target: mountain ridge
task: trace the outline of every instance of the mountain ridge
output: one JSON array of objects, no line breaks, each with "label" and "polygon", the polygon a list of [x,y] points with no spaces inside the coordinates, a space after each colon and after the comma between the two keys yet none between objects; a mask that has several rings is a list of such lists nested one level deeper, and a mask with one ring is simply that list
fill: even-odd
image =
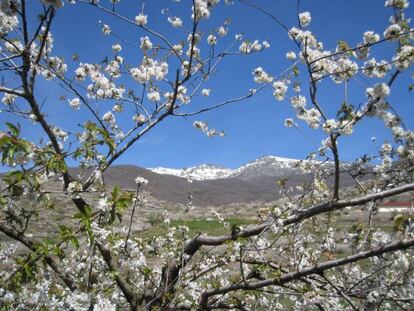
[{"label": "mountain ridge", "polygon": [[244,164],[237,168],[232,169],[217,165],[207,164],[203,164],[191,167],[178,169],[162,167],[149,168],[147,169],[159,174],[170,175],[197,180],[213,180],[225,178],[237,178],[246,179],[263,176],[270,176],[279,177],[284,176],[287,174],[292,174],[296,175],[301,174],[298,164],[303,160],[266,155]]},{"label": "mountain ridge", "polygon": [[[155,207],[168,206],[172,204],[188,205],[190,198],[194,206],[227,206],[233,204],[251,203],[258,204],[275,202],[282,196],[277,181],[283,179],[286,186],[292,189],[292,194],[297,193],[297,186],[307,183],[311,183],[314,177],[310,172],[304,173],[300,167],[303,160],[266,156],[252,161],[233,170],[213,165],[203,165],[191,168],[185,168],[186,172],[190,174],[190,178],[186,175],[179,176],[170,174],[171,170],[158,173],[156,171],[133,165],[113,165],[104,172],[103,178],[109,190],[116,185],[127,191],[135,191],[136,187],[135,179],[139,176],[149,181],[143,189],[153,200]],[[85,179],[92,173],[93,168],[72,167],[68,169],[72,176],[77,176],[80,180]],[[352,178],[347,174],[341,174],[341,188],[354,184]],[[52,182],[57,190],[61,186],[61,182],[57,179]],[[333,184],[332,177],[328,179],[329,185]],[[221,171],[222,175],[218,176],[217,172]],[[173,173],[181,172],[176,169]]]}]

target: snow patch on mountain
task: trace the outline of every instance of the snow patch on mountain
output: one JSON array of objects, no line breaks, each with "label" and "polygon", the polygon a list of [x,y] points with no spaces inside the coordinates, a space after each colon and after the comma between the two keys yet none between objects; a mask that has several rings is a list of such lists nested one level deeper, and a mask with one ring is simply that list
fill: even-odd
[{"label": "snow patch on mountain", "polygon": [[300,162],[300,160],[287,158],[283,158],[274,156],[266,156],[261,158],[260,158],[246,164],[242,166],[235,170],[234,170],[233,174],[236,175],[250,168],[255,168],[268,166],[272,166],[280,168],[292,168]]},{"label": "snow patch on mountain", "polygon": [[278,157],[274,156],[265,156],[260,158],[246,164],[233,171],[230,177],[236,177],[244,179],[247,179],[265,176],[274,176],[274,177],[298,174],[300,171],[298,165],[301,160],[295,159]]},{"label": "snow patch on mountain", "polygon": [[272,156],[265,156],[241,166],[238,168],[233,170],[228,168],[212,165],[202,164],[204,165],[181,169],[176,169],[160,167],[156,168],[150,168],[149,170],[159,174],[166,174],[194,180],[211,180],[227,178],[235,178],[247,180],[259,178],[266,176],[275,177],[283,177],[303,174],[304,172],[301,168],[301,162],[306,161],[315,165],[319,165],[325,168],[329,168],[333,167],[333,162],[329,161],[321,162],[317,160],[302,160]]},{"label": "snow patch on mountain", "polygon": [[171,175],[176,176],[183,177],[183,170],[181,169],[176,169],[161,167],[157,167],[155,168],[148,168],[148,170],[150,170],[158,174],[167,175]]},{"label": "snow patch on mountain", "polygon": [[153,168],[148,169],[159,174],[163,174],[172,175],[184,178],[195,180],[211,180],[229,177],[233,171],[233,170],[227,168],[211,165],[204,164],[199,166],[180,169],[174,169],[161,167]]},{"label": "snow patch on mountain", "polygon": [[234,178],[249,179],[264,176],[282,176],[299,174],[300,170],[298,166],[300,160],[273,156],[264,156],[233,170],[228,168],[205,164],[198,166],[180,169],[164,168],[166,167],[149,168],[149,170],[159,174],[163,174],[172,175],[184,178],[188,178],[194,180],[213,180],[223,178]]},{"label": "snow patch on mountain", "polygon": [[259,178],[266,176],[275,177],[283,177],[296,175],[300,175],[304,173],[300,166],[303,161],[322,166],[324,168],[329,168],[333,166],[333,162],[329,161],[321,162],[317,160],[302,160],[272,156],[265,156],[241,166],[238,168],[233,170],[228,168],[212,165],[202,164],[204,165],[181,169],[176,169],[160,167],[156,168],[150,168],[149,170],[159,174],[164,174],[177,176],[194,180],[212,180],[226,178],[237,178],[247,180]]}]

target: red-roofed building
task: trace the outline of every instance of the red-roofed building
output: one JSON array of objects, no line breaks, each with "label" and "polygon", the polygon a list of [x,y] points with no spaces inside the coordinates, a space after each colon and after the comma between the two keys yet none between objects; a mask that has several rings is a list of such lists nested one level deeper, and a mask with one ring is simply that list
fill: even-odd
[{"label": "red-roofed building", "polygon": [[409,209],[414,209],[414,202],[406,201],[385,201],[387,202],[382,202],[378,203],[378,210],[383,212],[390,211],[388,212],[397,211],[405,211]]},{"label": "red-roofed building", "polygon": [[405,201],[390,201],[388,202],[383,202],[379,204],[379,207],[406,207],[408,208],[413,207],[413,202]]}]

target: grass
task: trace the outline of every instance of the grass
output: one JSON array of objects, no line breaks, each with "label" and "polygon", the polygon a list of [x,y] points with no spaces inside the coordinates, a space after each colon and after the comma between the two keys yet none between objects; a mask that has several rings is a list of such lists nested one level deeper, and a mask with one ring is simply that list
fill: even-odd
[{"label": "grass", "polygon": [[[177,227],[181,226],[185,226],[189,228],[189,234],[192,235],[199,233],[203,233],[211,235],[219,235],[231,232],[230,231],[233,226],[244,226],[255,223],[255,221],[251,219],[229,218],[224,220],[230,224],[226,229],[224,225],[217,220],[196,219],[188,220],[171,220],[171,226]],[[152,227],[139,233],[140,236],[148,238],[159,235],[164,235],[167,231],[167,226],[162,223],[157,223]]]},{"label": "grass", "polygon": [[[256,223],[258,221],[249,217],[244,218],[240,217],[241,218],[226,218],[224,221],[230,223],[229,227],[225,228],[224,225],[215,219],[211,220],[203,219],[199,218],[186,220],[182,219],[178,220],[171,220],[171,226],[177,227],[181,226],[185,226],[189,228],[189,234],[194,235],[198,233],[204,233],[210,235],[220,235],[231,232],[233,226],[245,226]],[[359,219],[360,215],[353,215],[349,213],[342,214],[344,215],[339,214],[334,216],[341,218],[332,224],[340,231],[348,231],[353,225],[361,223],[365,226],[367,221],[365,218]],[[148,238],[161,235],[165,235],[167,231],[167,226],[163,223],[162,216],[158,215],[154,215],[149,221],[153,227],[138,233],[138,236]],[[390,221],[392,217],[388,215],[386,216],[378,214],[374,216],[374,226],[378,227],[387,232],[392,232],[393,228],[393,221]],[[312,226],[306,223],[305,227],[310,227],[307,229],[312,230]]]}]

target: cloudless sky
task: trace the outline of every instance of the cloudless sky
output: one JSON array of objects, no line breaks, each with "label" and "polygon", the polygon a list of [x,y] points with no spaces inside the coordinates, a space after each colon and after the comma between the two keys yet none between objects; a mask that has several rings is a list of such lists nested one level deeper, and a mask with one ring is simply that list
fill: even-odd
[{"label": "cloudless sky", "polygon": [[[315,151],[313,144],[294,128],[287,128],[282,124],[286,118],[295,116],[288,100],[277,102],[272,95],[272,89],[268,88],[250,99],[193,118],[169,118],[148,133],[126,154],[119,159],[115,164],[134,164],[145,167],[163,166],[176,168],[193,166],[206,163],[234,168],[259,157],[267,155],[304,159],[309,152]],[[197,97],[192,100],[193,107],[202,107],[246,94],[248,90],[260,86],[253,81],[252,72],[258,65],[275,76],[291,64],[285,57],[286,52],[292,50],[298,52],[284,30],[267,17],[235,0],[233,6],[226,6],[223,2],[212,10],[212,17],[201,26],[203,31],[221,26],[228,17],[231,21],[227,37],[219,38],[219,43],[230,43],[236,33],[242,33],[246,39],[268,40],[272,47],[261,53],[244,56],[238,55],[229,57],[219,66],[216,74],[206,84],[211,90],[211,96],[207,98]],[[74,53],[78,54],[82,62],[96,62],[111,54],[111,45],[120,42],[123,47],[122,56],[138,65],[142,57],[138,49],[139,38],[145,35],[139,28],[119,22],[87,5],[66,5],[58,11],[52,30],[55,39],[53,55],[65,56],[70,71],[76,70],[76,63],[69,60]],[[384,7],[384,0],[303,0],[299,11],[311,11],[312,22],[309,28],[327,49],[334,49],[337,40],[346,40],[351,47],[362,41],[362,34],[369,29],[382,34],[393,11]],[[191,28],[191,1],[183,0],[179,3],[169,0],[146,0],[145,12],[148,16],[148,26],[164,34],[174,43],[185,38],[182,30],[173,29],[167,21],[167,15],[162,15],[161,10],[168,7],[170,15],[182,17],[186,30]],[[350,161],[365,153],[373,153],[381,142],[391,137],[378,120],[369,120],[356,127],[354,135],[340,139],[339,148],[343,160]],[[38,95],[45,100],[45,109],[49,120],[63,128],[76,130],[73,124],[81,123],[82,115],[87,111],[74,112],[68,106],[67,101],[58,101],[61,89],[55,82],[39,83]],[[411,72],[407,72],[398,79],[389,101],[404,120],[408,128],[413,128],[414,103],[412,94],[407,91]],[[297,1],[275,0],[251,1],[270,11],[289,27],[297,26]],[[343,85],[336,85],[330,81],[319,86],[319,101],[330,117],[334,117],[336,110],[344,99]],[[364,89],[373,84],[375,80],[368,81],[358,74],[358,82],[351,81],[349,85],[349,100],[356,106],[364,103]],[[192,127],[193,120],[208,121],[210,126],[226,133],[224,138],[210,138]],[[142,1],[121,0],[116,10],[131,19],[140,12]],[[308,137],[318,146],[325,136],[322,131],[308,130],[305,123],[297,121]],[[38,125],[25,123],[23,129],[24,137],[35,140],[42,136]],[[135,44],[130,46],[113,36],[102,36],[99,21],[111,25],[113,32]],[[391,56],[393,46],[374,49],[373,53],[378,59]],[[14,117],[1,112],[0,117],[1,125],[5,120],[14,121]],[[108,105],[99,109],[103,113],[112,107]],[[173,63],[170,67],[170,77],[175,73]],[[412,5],[406,12],[414,17]],[[372,136],[377,136],[377,144],[371,141]],[[109,0],[101,0],[101,4],[108,4]]]}]

